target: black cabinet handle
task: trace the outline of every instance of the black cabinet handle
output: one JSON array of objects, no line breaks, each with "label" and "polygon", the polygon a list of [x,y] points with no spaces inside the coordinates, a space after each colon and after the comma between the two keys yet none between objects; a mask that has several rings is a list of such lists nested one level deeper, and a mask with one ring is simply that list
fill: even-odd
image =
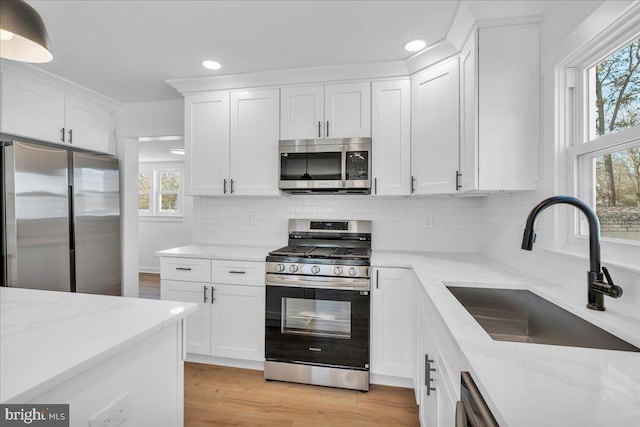
[{"label": "black cabinet handle", "polygon": [[320,139],[321,135],[321,121],[318,121],[318,136]]},{"label": "black cabinet handle", "polygon": [[379,270],[376,270],[376,289],[380,288],[379,287]]},{"label": "black cabinet handle", "polygon": [[215,300],[215,288],[213,287],[211,287],[211,301],[212,305]]},{"label": "black cabinet handle", "polygon": [[415,191],[415,181],[416,181],[415,177],[412,176],[411,179],[411,193],[414,193]]},{"label": "black cabinet handle", "polygon": [[207,286],[205,286],[207,285],[203,286],[203,302],[206,303],[207,301]]},{"label": "black cabinet handle", "polygon": [[73,143],[72,140],[72,129],[69,129],[68,134],[68,141],[71,145]]},{"label": "black cabinet handle", "polygon": [[61,129],[61,139],[60,137],[61,142],[65,142],[65,129],[63,126]]},{"label": "black cabinet handle", "polygon": [[457,191],[462,188],[461,184],[460,183],[460,179],[462,175],[462,174],[458,172],[460,171],[456,171],[456,176],[455,180],[456,190]]},{"label": "black cabinet handle", "polygon": [[246,272],[244,271],[231,270],[227,273],[232,274],[246,274]]},{"label": "black cabinet handle", "polygon": [[431,372],[435,372],[436,370],[437,369],[431,367],[431,363],[435,362],[434,361],[429,359],[427,354],[425,354],[425,380],[426,392],[428,396],[430,395],[432,391],[436,391],[435,387],[431,387],[431,383],[434,381],[431,377]]},{"label": "black cabinet handle", "polygon": [[193,270],[189,267],[176,267],[176,270],[185,271],[190,271]]},{"label": "black cabinet handle", "polygon": [[329,121],[327,121],[326,124],[326,136],[328,139],[329,135]]},{"label": "black cabinet handle", "polygon": [[230,181],[230,194],[233,194],[234,192],[234,181],[232,178]]},{"label": "black cabinet handle", "polygon": [[226,194],[227,192],[227,180],[225,179],[223,179],[223,194]]}]

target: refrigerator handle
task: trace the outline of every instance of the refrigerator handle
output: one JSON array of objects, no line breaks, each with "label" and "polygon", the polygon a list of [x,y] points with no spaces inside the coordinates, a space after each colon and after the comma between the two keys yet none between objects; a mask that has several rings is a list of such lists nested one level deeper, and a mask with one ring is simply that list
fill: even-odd
[{"label": "refrigerator handle", "polygon": [[73,201],[74,195],[73,185],[68,185],[69,227],[69,249],[70,271],[70,292],[77,292],[76,285],[75,253],[75,240],[74,205]]}]

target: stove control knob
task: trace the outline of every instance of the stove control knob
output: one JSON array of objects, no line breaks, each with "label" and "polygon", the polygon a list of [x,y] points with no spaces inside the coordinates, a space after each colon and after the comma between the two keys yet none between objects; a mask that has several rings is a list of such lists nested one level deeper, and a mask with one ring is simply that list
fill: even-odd
[{"label": "stove control knob", "polygon": [[294,264],[293,264],[289,266],[289,271],[292,273],[294,273],[298,271],[298,266]]},{"label": "stove control knob", "polygon": [[351,267],[350,269],[349,267],[348,274],[351,276],[355,276],[359,273],[358,272],[357,268],[353,267]]},{"label": "stove control knob", "polygon": [[314,274],[318,274],[320,271],[320,267],[316,265],[317,266],[312,266],[311,268],[311,272]]},{"label": "stove control knob", "polygon": [[334,269],[334,273],[337,275],[341,275],[343,272],[343,268],[339,266],[336,266]]},{"label": "stove control knob", "polygon": [[284,264],[277,264],[276,267],[276,271],[278,272],[282,272],[286,269],[285,268]]}]

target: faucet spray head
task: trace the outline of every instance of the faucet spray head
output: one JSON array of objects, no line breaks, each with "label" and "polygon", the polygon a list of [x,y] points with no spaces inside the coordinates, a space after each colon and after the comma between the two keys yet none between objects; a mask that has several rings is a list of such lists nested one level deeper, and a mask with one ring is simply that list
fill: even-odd
[{"label": "faucet spray head", "polygon": [[532,227],[525,227],[523,235],[522,246],[521,244],[521,249],[530,251],[533,249],[533,245],[535,241],[536,236],[535,231]]}]

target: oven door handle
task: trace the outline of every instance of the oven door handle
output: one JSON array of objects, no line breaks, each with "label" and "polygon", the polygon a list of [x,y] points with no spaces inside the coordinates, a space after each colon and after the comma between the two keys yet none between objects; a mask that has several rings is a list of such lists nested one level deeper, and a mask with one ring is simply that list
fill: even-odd
[{"label": "oven door handle", "polygon": [[331,279],[315,277],[297,276],[267,275],[265,280],[266,286],[279,286],[301,288],[311,288],[360,291],[370,291],[370,279],[349,278]]}]

